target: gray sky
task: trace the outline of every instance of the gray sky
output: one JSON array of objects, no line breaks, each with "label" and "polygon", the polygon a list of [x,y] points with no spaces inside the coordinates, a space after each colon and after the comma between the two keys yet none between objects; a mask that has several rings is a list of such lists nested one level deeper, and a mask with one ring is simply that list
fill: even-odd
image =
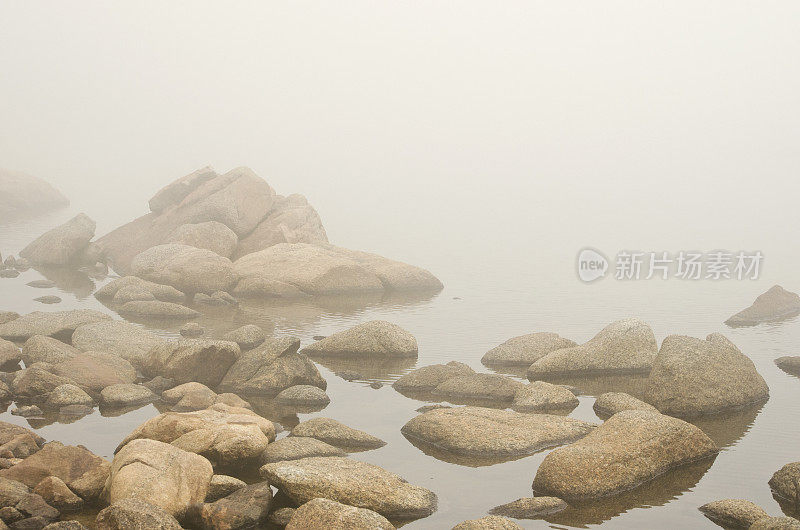
[{"label": "gray sky", "polygon": [[800,123],[800,3],[795,1],[377,2],[357,2],[62,2],[2,2],[0,15],[0,166],[41,176],[56,185],[106,229],[146,211],[146,199],[167,182],[207,163],[222,171],[241,164],[252,167],[281,193],[303,192],[318,209],[333,241],[385,251],[393,240],[433,248],[438,243],[534,246],[560,237],[572,244],[660,245],[756,247],[765,233],[787,239],[800,219],[797,212]]}]

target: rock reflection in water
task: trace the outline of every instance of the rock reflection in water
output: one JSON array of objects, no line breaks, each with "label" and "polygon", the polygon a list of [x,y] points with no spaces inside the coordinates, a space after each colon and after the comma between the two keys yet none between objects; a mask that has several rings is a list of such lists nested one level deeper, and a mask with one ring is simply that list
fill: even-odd
[{"label": "rock reflection in water", "polygon": [[613,374],[615,375],[573,376],[563,376],[548,378],[547,381],[553,384],[559,384],[577,388],[580,395],[586,395],[595,397],[608,392],[624,392],[642,400],[648,377],[646,374]]},{"label": "rock reflection in water", "polygon": [[751,428],[756,418],[763,408],[766,402],[762,402],[742,409],[724,412],[693,419],[687,421],[695,425],[705,432],[721,449],[735,445]]},{"label": "rock reflection in water", "polygon": [[85,273],[81,271],[66,268],[37,266],[33,268],[46,279],[54,282],[57,289],[63,292],[73,293],[79,300],[87,299],[95,290],[95,281]]},{"label": "rock reflection in water", "polygon": [[694,488],[713,464],[716,457],[712,457],[676,468],[632,490],[613,496],[590,501],[572,501],[567,509],[544,518],[548,523],[584,528],[590,525],[600,524],[632,509],[662,506],[679,497],[684,493]]},{"label": "rock reflection in water", "polygon": [[356,372],[361,376],[360,380],[371,382],[375,381],[386,382],[393,380],[414,368],[418,362],[416,358],[375,357],[336,355],[310,355],[309,357],[316,363],[335,373],[342,372]]}]

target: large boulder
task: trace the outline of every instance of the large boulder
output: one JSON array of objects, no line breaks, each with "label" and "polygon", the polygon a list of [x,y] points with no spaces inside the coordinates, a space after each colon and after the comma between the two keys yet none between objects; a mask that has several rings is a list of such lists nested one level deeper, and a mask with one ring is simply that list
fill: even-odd
[{"label": "large boulder", "polygon": [[54,210],[68,205],[69,201],[64,195],[42,179],[20,172],[16,172],[0,168],[0,220],[14,218]]},{"label": "large boulder", "polygon": [[297,352],[300,344],[298,339],[290,337],[268,338],[261,346],[241,354],[240,358],[231,366],[219,386],[219,390],[244,395],[253,395],[274,396],[287,388],[298,385],[310,385],[325,389],[328,385],[314,364],[304,355]]},{"label": "large boulder", "polygon": [[111,281],[96,291],[93,295],[100,300],[109,300],[121,305],[129,301],[144,300],[156,300],[181,304],[185,302],[186,298],[185,294],[171,286],[151,282],[135,276],[125,276]]},{"label": "large boulder", "polygon": [[170,378],[176,383],[198,382],[210,387],[216,387],[223,379],[228,371],[240,357],[241,351],[235,342],[201,339],[182,339],[175,342],[165,342],[154,346],[143,360],[142,367],[143,371],[151,377],[159,375]]},{"label": "large boulder", "polygon": [[258,251],[277,244],[286,243],[327,243],[328,239],[320,218],[315,209],[309,204],[304,196],[298,194],[294,194],[287,197],[277,197],[272,210],[266,218],[248,235],[240,241],[235,255],[236,259],[247,254]]},{"label": "large boulder", "polygon": [[350,427],[330,418],[316,417],[300,423],[291,430],[292,436],[297,436],[317,439],[334,446],[345,448],[372,449],[384,446],[386,442],[365,432]]},{"label": "large boulder", "polygon": [[169,243],[178,243],[202,249],[206,249],[226,258],[230,258],[237,246],[238,240],[237,235],[229,228],[225,225],[216,221],[208,221],[203,223],[191,224],[185,224],[178,227],[169,237]]},{"label": "large boulder", "polygon": [[72,358],[80,352],[78,349],[54,338],[42,335],[34,335],[27,340],[23,345],[21,358],[27,367],[35,363],[40,362],[51,364],[56,364]]},{"label": "large boulder", "polygon": [[224,498],[208,503],[197,505],[192,509],[191,518],[197,527],[210,530],[223,529],[238,529],[261,528],[266,521],[272,501],[272,494],[269,482],[261,482],[240,488]]},{"label": "large boulder", "polygon": [[577,346],[574,341],[561,337],[557,333],[543,332],[538,332],[512,338],[490,350],[482,357],[481,362],[488,366],[529,366],[552,351]]},{"label": "large boulder", "polygon": [[114,354],[99,352],[83,352],[53,366],[51,371],[55,375],[70,379],[73,383],[92,395],[98,395],[105,387],[118,384],[131,383],[136,380],[136,370],[128,361]]},{"label": "large boulder", "polygon": [[377,466],[343,457],[313,457],[309,458],[265,464],[261,469],[261,475],[297,504],[303,504],[317,497],[324,497],[337,502],[374,511],[390,519],[413,519],[428,516],[436,509],[437,499],[434,493],[424,488],[411,484],[397,475]]},{"label": "large boulder", "polygon": [[72,345],[82,351],[100,351],[111,352],[123,358],[136,368],[141,369],[145,357],[154,347],[164,345],[166,340],[149,332],[138,325],[118,320],[108,320],[80,326],[76,329],[72,337]]},{"label": "large boulder", "polygon": [[19,341],[25,341],[35,335],[41,335],[53,337],[60,340],[69,342],[75,329],[83,325],[104,320],[110,320],[111,316],[94,310],[82,309],[53,312],[43,312],[37,311],[19,317],[4,324],[0,325],[0,337],[8,340]]},{"label": "large boulder", "polygon": [[323,528],[329,530],[391,530],[395,528],[385,517],[371,510],[347,505],[325,498],[319,497],[306,502],[295,511],[286,527],[287,530],[311,530]]},{"label": "large boulder", "polygon": [[100,472],[108,472],[108,462],[82,446],[68,446],[54,441],[46,444],[41,449],[10,468],[0,471],[1,477],[21,482],[32,488],[39,484],[42,480],[50,476],[55,476],[68,485],[84,477]]},{"label": "large boulder", "polygon": [[37,366],[33,366],[16,372],[10,386],[13,393],[16,397],[27,398],[40,399],[54,390],[61,385],[73,383],[72,379],[54,374]]},{"label": "large boulder", "polygon": [[251,253],[236,260],[234,268],[240,279],[234,292],[243,296],[252,295],[296,296],[301,295],[328,295],[386,291],[429,290],[439,290],[442,286],[438,279],[427,271],[403,263],[397,262],[372,254],[362,253],[330,245],[317,245],[302,243],[285,243],[272,246],[258,252]]},{"label": "large boulder", "polygon": [[174,181],[157,192],[149,201],[149,207],[152,212],[159,213],[170,207],[178,204],[199,187],[203,184],[219,176],[212,168],[206,166]]},{"label": "large boulder", "polygon": [[130,529],[179,530],[183,528],[174,517],[159,507],[135,498],[124,498],[100,511],[96,518],[95,523],[97,530],[126,530]]},{"label": "large boulder", "polygon": [[666,414],[679,417],[690,418],[745,406],[766,400],[769,395],[769,388],[751,360],[745,355],[729,340],[721,334],[713,333],[704,340],[686,336],[672,335],[665,338],[648,379],[645,391],[645,400]]},{"label": "large boulder", "polygon": [[429,392],[448,379],[459,376],[470,375],[475,374],[474,370],[466,364],[455,361],[452,361],[446,364],[438,364],[426,366],[416,369],[402,376],[393,383],[393,387],[400,392]]},{"label": "large boulder", "polygon": [[349,329],[330,335],[303,348],[302,352],[310,356],[341,355],[376,357],[417,357],[418,351],[417,341],[410,333],[397,325],[386,321],[372,320],[355,326]]},{"label": "large boulder", "polygon": [[94,236],[96,223],[82,212],[63,224],[44,233],[20,251],[19,256],[28,260],[31,264],[53,266],[65,266],[77,264]]},{"label": "large boulder", "polygon": [[411,419],[402,427],[401,432],[409,439],[451,454],[485,457],[512,457],[532,454],[545,449],[577,440],[587,435],[595,428],[593,424],[562,416],[543,414],[527,414],[504,410],[468,406],[464,407],[432,409]]},{"label": "large boulder", "polygon": [[790,292],[778,285],[775,285],[757,297],[752,305],[730,317],[725,323],[731,326],[746,326],[780,319],[800,313],[800,295]]},{"label": "large boulder", "polygon": [[628,318],[608,325],[590,340],[582,345],[556,350],[540,358],[530,366],[527,373],[528,379],[535,380],[556,376],[571,375],[618,374],[629,373],[646,373],[650,371],[654,359],[658,351],[658,346],[652,330],[645,322],[635,318]]},{"label": "large boulder", "polygon": [[238,279],[230,260],[209,250],[176,243],[170,243],[152,247],[137,255],[131,262],[131,270],[134,275],[155,283],[168,285],[186,293],[212,293],[216,291],[228,291]]},{"label": "large boulder", "polygon": [[52,409],[58,410],[62,407],[76,405],[93,407],[94,403],[94,399],[81,388],[73,384],[64,384],[55,388],[48,396],[46,402],[46,407]]},{"label": "large boulder", "polygon": [[655,412],[643,411],[623,411],[613,416],[585,437],[565,447],[557,449],[548,454],[538,468],[533,484],[534,493],[538,495],[552,495],[566,500],[599,498],[623,492],[651,480],[676,467],[716,455],[719,449],[710,438],[697,427],[682,420]]},{"label": "large boulder", "polygon": [[169,443],[184,450],[202,455],[217,466],[228,467],[240,467],[258,459],[266,448],[269,442],[275,439],[275,428],[272,422],[247,409],[219,404],[215,404],[211,408],[192,412],[168,412],[150,419],[138,427],[119,444],[118,451],[136,439],[149,439]]},{"label": "large boulder", "polygon": [[116,454],[112,462],[110,472],[103,494],[104,499],[111,504],[130,498],[137,499],[159,507],[180,520],[186,513],[190,506],[204,501],[213,473],[212,464],[201,456],[181,449],[173,445],[150,439],[137,439],[125,444]]}]

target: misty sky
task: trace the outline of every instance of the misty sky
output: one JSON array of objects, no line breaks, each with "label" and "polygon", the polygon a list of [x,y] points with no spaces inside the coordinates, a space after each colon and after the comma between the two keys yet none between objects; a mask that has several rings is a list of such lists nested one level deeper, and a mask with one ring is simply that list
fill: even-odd
[{"label": "misty sky", "polygon": [[582,244],[691,248],[768,246],[763,237],[792,245],[800,186],[800,3],[795,1],[613,2],[370,2],[357,2],[12,2],[0,3],[0,167],[24,171],[49,180],[99,222],[101,232],[146,211],[146,200],[165,183],[209,163],[221,171],[243,164],[252,167],[282,194],[301,192],[318,208],[333,242],[391,253],[394,240],[428,249],[446,245],[521,246],[527,252],[556,238]]}]

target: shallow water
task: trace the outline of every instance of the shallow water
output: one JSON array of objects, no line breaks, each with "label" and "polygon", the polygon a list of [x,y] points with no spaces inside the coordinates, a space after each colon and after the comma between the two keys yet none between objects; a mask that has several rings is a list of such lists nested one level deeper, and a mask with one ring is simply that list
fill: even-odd
[{"label": "shallow water", "polygon": [[[295,334],[308,344],[314,335],[326,335],[370,319],[388,319],[411,331],[419,342],[419,359],[370,364],[343,360],[317,363],[327,381],[331,404],[319,413],[293,414],[263,404],[262,411],[287,429],[312,416],[329,416],[388,441],[381,449],[353,454],[353,458],[380,465],[434,491],[439,497],[439,509],[428,518],[408,523],[405,528],[448,528],[463,520],[481,517],[494,506],[531,495],[531,484],[537,468],[547,452],[498,463],[453,459],[443,460],[416,447],[400,433],[400,428],[425,402],[396,393],[389,384],[414,367],[457,360],[486,372],[479,359],[487,350],[513,336],[536,331],[552,331],[583,343],[611,321],[634,315],[650,323],[658,340],[675,333],[701,337],[721,331],[751,357],[771,388],[770,400],[762,406],[695,422],[724,448],[716,458],[674,470],[633,491],[551,516],[548,521],[517,521],[525,528],[580,528],[603,524],[615,528],[714,528],[697,510],[698,505],[721,498],[746,498],[764,507],[772,516],[781,514],[766,482],[782,465],[798,459],[800,380],[779,370],[772,361],[779,356],[795,354],[800,332],[800,319],[733,329],[722,324],[727,317],[750,304],[755,296],[777,282],[794,291],[791,256],[766,255],[764,275],[757,281],[617,281],[610,277],[589,286],[576,280],[573,259],[580,247],[558,242],[539,243],[548,250],[532,260],[530,247],[521,253],[512,246],[446,241],[422,248],[412,240],[386,241],[376,248],[366,235],[363,242],[349,240],[347,244],[428,267],[446,286],[438,295],[324,300],[294,304],[245,303],[236,311],[203,307],[199,323],[208,329],[207,336],[218,336],[245,323],[255,323],[276,335]],[[117,315],[90,294],[107,280],[93,279],[79,273],[30,269],[14,279],[0,279],[0,309],[20,312],[91,308]],[[73,421],[28,421],[5,412],[0,419],[33,427],[47,439],[82,445],[110,459],[117,444],[136,426],[159,411],[151,405],[121,415],[106,417],[97,412]],[[6,256],[74,212],[67,210],[42,217],[0,225],[0,251]],[[640,382],[635,376],[566,381],[582,390],[579,407],[569,415],[583,420],[600,422],[592,410],[593,396],[609,390],[635,391]],[[176,336],[180,323],[141,322],[146,327],[164,336]],[[56,281],[56,289],[33,289],[25,283],[44,277]],[[348,383],[333,373],[341,370],[356,370],[365,379]],[[58,294],[64,301],[47,307],[32,300],[45,294]],[[106,212],[105,228],[126,221]],[[368,386],[375,381],[386,384],[377,390]]]}]

